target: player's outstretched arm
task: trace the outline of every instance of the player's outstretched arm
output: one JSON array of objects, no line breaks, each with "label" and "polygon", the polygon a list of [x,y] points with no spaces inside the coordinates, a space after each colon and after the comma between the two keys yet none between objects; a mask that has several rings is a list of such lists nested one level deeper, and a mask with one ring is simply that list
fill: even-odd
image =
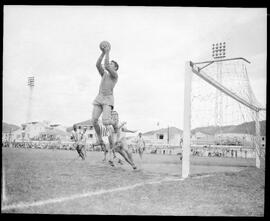
[{"label": "player's outstretched arm", "polygon": [[105,53],[103,50],[102,53],[99,57],[96,63],[96,66],[101,76],[103,76],[103,75],[105,71],[101,64],[103,57],[104,59]]},{"label": "player's outstretched arm", "polygon": [[118,74],[117,73],[111,66],[109,62],[109,50],[106,50],[105,59],[105,68],[113,78],[118,78]]},{"label": "player's outstretched arm", "polygon": [[119,129],[121,128],[124,127],[124,124],[125,126],[127,122],[122,122],[121,124],[116,127]]},{"label": "player's outstretched arm", "polygon": [[134,133],[138,132],[136,131],[138,130],[130,130],[126,128],[123,128],[123,132]]}]

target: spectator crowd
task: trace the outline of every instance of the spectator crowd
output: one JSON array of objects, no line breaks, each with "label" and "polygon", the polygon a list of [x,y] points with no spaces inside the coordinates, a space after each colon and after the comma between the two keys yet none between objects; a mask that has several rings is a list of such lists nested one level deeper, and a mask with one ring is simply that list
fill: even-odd
[{"label": "spectator crowd", "polygon": [[[7,148],[14,148],[35,149],[49,149],[70,150],[75,150],[74,143],[70,142],[69,143],[65,143],[57,141],[32,141],[22,142],[14,141],[10,142],[6,141],[2,141],[2,147]],[[219,149],[213,149],[205,147],[206,148],[192,148],[190,153],[194,156],[205,157],[235,157],[248,158],[248,151],[246,150],[242,150],[241,148],[238,150],[231,149],[227,148]],[[91,144],[86,144],[86,150],[89,151],[102,151],[100,147],[98,146],[93,147]],[[128,145],[129,150],[133,152],[133,153],[137,153],[137,150],[136,145]],[[157,151],[153,151],[150,153],[157,153]]]},{"label": "spectator crowd", "polygon": [[248,152],[246,149],[244,150],[241,148],[236,150],[236,149],[225,148],[219,149],[214,149],[205,148],[201,149],[192,149],[191,151],[193,156],[197,156],[204,157],[202,156],[211,157],[231,157],[231,158],[235,157],[235,158],[239,157],[243,158],[247,158]]},{"label": "spectator crowd", "polygon": [[[55,141],[48,141],[26,142],[20,142],[14,141],[12,142],[2,141],[2,147],[7,148],[15,148],[34,149],[50,149],[69,150],[75,150],[74,143],[68,142],[70,143],[63,143]],[[88,151],[101,151],[101,148],[99,147],[92,147],[92,145],[90,144],[85,146]]]}]

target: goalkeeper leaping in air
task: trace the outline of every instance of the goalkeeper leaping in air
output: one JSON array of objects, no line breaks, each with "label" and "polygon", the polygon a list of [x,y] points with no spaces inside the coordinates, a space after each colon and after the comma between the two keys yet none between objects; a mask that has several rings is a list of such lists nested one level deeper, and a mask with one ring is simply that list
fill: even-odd
[{"label": "goalkeeper leaping in air", "polygon": [[[114,101],[113,90],[118,80],[118,75],[117,71],[119,67],[115,61],[109,61],[110,46],[109,42],[104,41],[100,43],[100,48],[102,52],[96,63],[97,69],[101,77],[101,82],[99,88],[99,92],[93,103],[92,120],[93,125],[96,133],[98,141],[95,145],[100,145],[104,151],[105,147],[104,142],[103,142],[99,124],[98,123],[98,119],[102,113],[102,122],[105,127],[112,126],[116,129],[115,122],[111,118],[111,112],[114,107]],[[105,58],[104,64],[105,70],[101,63],[104,56]]]}]

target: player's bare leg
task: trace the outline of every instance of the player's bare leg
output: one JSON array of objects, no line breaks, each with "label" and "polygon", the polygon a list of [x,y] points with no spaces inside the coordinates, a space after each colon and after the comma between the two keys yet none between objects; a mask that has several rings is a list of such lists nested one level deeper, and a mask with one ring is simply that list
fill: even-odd
[{"label": "player's bare leg", "polygon": [[138,152],[139,150],[139,154],[140,158],[142,161],[143,152],[142,148],[139,148]]},{"label": "player's bare leg", "polygon": [[[117,136],[115,136],[115,130],[112,126],[111,128],[111,132],[110,130],[111,136],[108,137],[110,146],[109,147],[110,158],[109,163],[113,164],[114,161],[118,161],[116,162],[122,165],[123,165],[123,163],[121,159],[116,156],[115,143],[114,139],[117,139]],[[111,158],[112,156],[113,158],[113,159]],[[119,128],[118,126],[117,129]]]},{"label": "player's bare leg", "polygon": [[105,162],[106,161],[106,157],[108,152],[108,148],[106,144],[105,146],[104,151],[104,156],[103,161]]},{"label": "player's bare leg", "polygon": [[86,145],[83,146],[83,152],[86,159],[87,154]]},{"label": "player's bare leg", "polygon": [[113,160],[111,161],[116,162],[120,164],[123,165],[123,161],[118,157],[117,158],[116,152],[114,148],[112,148],[111,152],[112,150]]},{"label": "player's bare leg", "polygon": [[112,106],[108,105],[103,105],[102,108],[103,108],[102,117],[102,122],[105,127],[111,126],[109,125],[115,126],[115,122],[112,118],[111,114],[112,110]]},{"label": "player's bare leg", "polygon": [[132,155],[131,151],[130,153],[125,147],[124,150],[126,153],[126,154],[128,157],[133,166],[132,165],[133,169],[137,169],[137,167],[134,162]]},{"label": "player's bare leg", "polygon": [[105,142],[104,144],[103,140],[101,144],[98,140],[97,142],[92,144],[92,148],[97,147],[95,146],[100,146],[101,150],[104,152],[104,156],[103,161],[106,161],[106,157],[108,152]]},{"label": "player's bare leg", "polygon": [[97,142],[93,145],[96,146],[101,145],[101,148],[104,148],[103,144],[105,143],[103,142],[101,133],[100,126],[98,123],[98,120],[102,112],[102,106],[98,105],[94,105],[92,115],[92,121],[97,137]]},{"label": "player's bare leg", "polygon": [[123,165],[123,161],[119,158],[116,156],[116,153],[114,149],[113,152],[113,156],[114,154],[113,159],[114,161],[118,161],[116,162],[120,164]]},{"label": "player's bare leg", "polygon": [[133,169],[137,169],[137,168],[134,162],[133,161],[131,154],[124,148],[126,148],[124,143],[122,142],[117,142],[115,146],[115,151],[117,151],[125,160],[127,162],[131,165]]},{"label": "player's bare leg", "polygon": [[114,139],[112,135],[113,131],[110,131],[110,134],[112,134],[108,137],[109,143],[108,147],[109,159],[108,161],[111,166],[115,166],[114,165],[112,157],[112,153],[114,157],[115,155],[115,154],[113,150],[114,148],[114,142],[113,138]]},{"label": "player's bare leg", "polygon": [[82,153],[83,146],[82,145],[78,145],[77,144],[76,149],[79,155],[82,159],[83,160],[85,160],[85,157],[83,151]]}]

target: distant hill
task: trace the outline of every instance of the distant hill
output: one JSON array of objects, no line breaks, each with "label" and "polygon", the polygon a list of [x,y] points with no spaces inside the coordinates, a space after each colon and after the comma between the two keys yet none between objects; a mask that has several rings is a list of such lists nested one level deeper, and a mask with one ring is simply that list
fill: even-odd
[{"label": "distant hill", "polygon": [[[214,135],[214,134],[219,132],[226,133],[244,133],[251,134],[255,135],[255,123],[254,121],[252,122],[248,122],[238,125],[230,125],[222,127],[208,126],[210,127],[201,127],[191,130],[192,135],[193,134],[197,132],[201,132],[210,135]],[[170,127],[169,130],[170,138],[174,136],[176,134],[178,134],[182,135],[183,131],[182,130],[175,127]],[[154,130],[147,132],[143,133],[143,135],[151,135],[155,133],[168,133],[168,128],[163,128],[158,130]],[[265,120],[260,122],[260,131],[262,136],[266,136],[266,122]]]},{"label": "distant hill", "polygon": [[20,127],[16,125],[12,124],[7,124],[9,123],[2,122],[2,132],[7,133],[11,131],[12,132],[16,130],[20,129]]},{"label": "distant hill", "polygon": [[[222,133],[242,133],[255,134],[255,123],[254,121],[252,122],[248,122],[238,125],[230,125],[222,127],[211,126],[207,127],[199,127],[192,130],[191,131],[192,135],[193,134],[197,132],[201,132],[206,134],[213,135],[218,132],[222,130]],[[170,138],[174,137],[175,134],[179,134],[182,135],[184,131],[180,129],[175,127],[169,127],[169,132]],[[155,133],[168,133],[168,128],[163,128],[158,130],[154,130],[143,133],[143,135],[151,135]],[[264,136],[266,135],[266,122],[265,120],[260,122],[260,127],[261,135]],[[78,125],[92,125],[91,119],[77,123],[74,124]],[[73,131],[72,130],[72,126],[67,128],[67,132]]]},{"label": "distant hill", "polygon": [[[244,133],[251,134],[255,135],[255,123],[254,121],[252,122],[248,122],[238,125],[232,125],[221,127],[209,126],[211,127],[202,127],[193,129],[191,132],[193,134],[197,132],[201,132],[206,134],[213,135],[216,133],[222,132],[223,133]],[[260,122],[260,131],[262,136],[265,136],[266,134],[266,122],[265,120]]]}]

